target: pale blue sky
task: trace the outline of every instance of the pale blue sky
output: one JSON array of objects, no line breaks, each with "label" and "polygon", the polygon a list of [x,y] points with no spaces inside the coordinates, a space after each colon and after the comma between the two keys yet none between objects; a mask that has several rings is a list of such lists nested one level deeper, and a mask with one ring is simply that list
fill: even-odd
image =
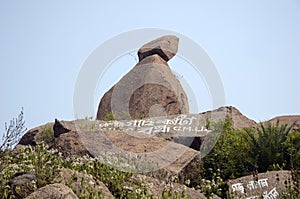
[{"label": "pale blue sky", "polygon": [[[232,105],[238,108],[245,115],[257,121],[267,120],[277,115],[300,114],[300,86],[299,82],[300,66],[300,0],[286,0],[276,1],[272,0],[216,1],[120,1],[36,1],[3,1],[0,4],[0,81],[2,96],[0,103],[0,129],[4,128],[4,124],[17,115],[24,106],[26,125],[30,128],[52,121],[56,118],[67,120],[73,120],[73,91],[77,76],[83,63],[92,51],[105,41],[121,33],[135,29],[152,27],[173,30],[186,36],[198,43],[212,59],[222,79],[226,97],[226,105]],[[97,88],[103,91],[95,91],[96,98],[117,81],[121,74],[116,74],[111,76],[103,87],[100,82]],[[136,61],[129,54],[123,64],[120,62],[123,58],[115,62],[128,67],[121,70],[128,71]],[[200,111],[204,111],[210,107],[203,102],[199,102]],[[180,62],[172,61],[174,67],[180,68]],[[196,93],[197,99],[201,99],[202,93]],[[197,87],[199,83],[195,82],[190,87]]]}]

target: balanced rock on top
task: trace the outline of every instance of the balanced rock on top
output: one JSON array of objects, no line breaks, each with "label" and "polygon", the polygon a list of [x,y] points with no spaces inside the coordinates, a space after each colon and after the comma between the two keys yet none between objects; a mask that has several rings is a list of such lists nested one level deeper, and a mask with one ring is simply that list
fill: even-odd
[{"label": "balanced rock on top", "polygon": [[154,40],[144,45],[139,49],[138,53],[139,61],[140,61],[146,57],[150,56],[154,54],[157,54],[167,62],[168,61],[175,56],[178,50],[178,44],[179,40],[177,37],[173,36],[167,35]]},{"label": "balanced rock on top", "polygon": [[188,113],[189,109],[187,97],[180,83],[173,74],[167,62],[169,60],[174,57],[178,49],[178,43],[179,39],[175,36],[167,35],[154,40],[142,46],[138,51],[139,61],[124,77],[107,92],[103,96],[98,106],[97,119],[102,120],[106,119],[107,115],[113,113],[114,119],[138,119],[150,117],[175,115]]}]

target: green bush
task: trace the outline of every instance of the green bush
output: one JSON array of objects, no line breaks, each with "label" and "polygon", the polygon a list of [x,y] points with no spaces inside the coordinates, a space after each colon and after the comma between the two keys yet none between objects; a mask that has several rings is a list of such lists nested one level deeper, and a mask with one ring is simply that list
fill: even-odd
[{"label": "green bush", "polygon": [[246,134],[245,139],[249,147],[248,162],[252,165],[250,170],[256,170],[259,172],[266,172],[267,170],[290,169],[288,164],[289,160],[287,144],[285,144],[287,140],[289,135],[292,131],[293,125],[288,126],[287,124],[283,125],[279,125],[279,120],[274,126],[270,123],[265,125],[261,123],[259,128],[254,131],[246,129]]},{"label": "green bush", "polygon": [[283,144],[286,150],[286,152],[288,156],[288,164],[291,169],[300,169],[300,133],[298,130],[288,134],[286,141]]},{"label": "green bush", "polygon": [[207,179],[210,179],[216,171],[221,171],[220,176],[223,179],[231,179],[243,176],[248,174],[249,172],[247,168],[248,165],[244,161],[247,155],[245,152],[249,150],[249,147],[244,138],[245,132],[241,130],[234,130],[232,127],[232,123],[231,119],[227,118],[225,120],[215,123],[211,122],[209,129],[214,129],[213,125],[214,126],[218,126],[221,124],[222,127],[220,135],[216,144],[210,153],[203,158],[201,167],[202,170],[201,175]]}]

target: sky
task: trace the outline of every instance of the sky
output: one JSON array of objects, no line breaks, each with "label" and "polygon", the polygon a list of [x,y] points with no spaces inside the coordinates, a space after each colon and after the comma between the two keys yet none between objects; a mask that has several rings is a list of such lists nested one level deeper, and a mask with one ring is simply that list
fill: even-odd
[{"label": "sky", "polygon": [[[0,4],[0,84],[2,95],[0,102],[0,134],[5,131],[5,123],[18,115],[24,106],[26,127],[29,129],[48,122],[53,122],[55,118],[66,120],[74,120],[73,102],[74,88],[82,66],[91,53],[106,41],[120,34],[137,29],[154,28],[171,30],[186,36],[198,44],[207,54],[213,62],[222,80],[226,100],[224,105],[231,105],[236,107],[246,116],[257,121],[264,121],[280,115],[300,114],[300,86],[299,82],[300,66],[300,1],[296,0],[249,0],[205,1],[201,0],[187,1],[115,1],[83,1],[73,0],[60,1],[56,0],[48,1],[29,0],[25,1],[12,1],[2,0]],[[202,78],[193,80],[193,72],[184,60],[177,56],[168,63],[182,83],[193,89],[195,95],[193,99],[198,101],[198,112],[211,109],[209,94]],[[103,77],[99,78],[95,92],[94,103],[95,111],[102,95],[136,64],[136,51],[121,56],[113,62]]]}]

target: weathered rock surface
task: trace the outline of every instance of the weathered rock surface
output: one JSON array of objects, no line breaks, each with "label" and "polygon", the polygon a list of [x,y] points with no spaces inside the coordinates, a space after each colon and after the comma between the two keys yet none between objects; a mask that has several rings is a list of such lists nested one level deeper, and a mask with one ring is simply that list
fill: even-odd
[{"label": "weathered rock surface", "polygon": [[89,155],[90,157],[90,153],[86,148],[82,142],[80,135],[75,131],[70,131],[70,132],[62,134],[57,138],[55,140],[55,148],[56,148],[61,152],[63,156],[67,157],[75,155],[80,156]]},{"label": "weathered rock surface", "polygon": [[281,198],[282,193],[286,192],[288,186],[292,186],[292,178],[291,171],[271,171],[264,173],[260,173],[253,175],[247,176],[232,180],[228,181],[229,190],[232,198],[257,197],[262,198]]},{"label": "weathered rock surface", "polygon": [[154,54],[158,54],[161,57],[167,62],[168,61],[173,57],[175,56],[178,50],[178,46],[179,38],[175,37],[177,36],[168,35],[156,39],[144,45],[139,49],[138,53],[139,61],[140,61],[146,57],[150,56]]},{"label": "weathered rock surface", "polygon": [[67,133],[71,131],[76,131],[76,126],[75,121],[71,122],[68,122],[60,121],[57,119],[56,118],[53,126],[54,136],[56,138],[60,136],[62,134]]},{"label": "weathered rock surface", "polygon": [[55,118],[55,122],[48,123],[32,129],[27,132],[21,139],[19,143],[14,150],[16,153],[23,148],[29,145],[34,146],[38,143],[42,142],[52,148],[58,149],[65,157],[75,155],[81,156],[86,155],[90,155],[89,151],[85,147],[82,142],[76,128],[75,121],[61,121]]},{"label": "weathered rock surface", "polygon": [[29,195],[26,199],[41,199],[39,198],[46,199],[78,199],[78,198],[70,188],[63,184],[56,183],[54,184],[46,185],[46,186],[39,189],[35,192]]},{"label": "weathered rock surface", "polygon": [[154,136],[143,136],[141,133],[117,131],[83,131],[84,136],[82,138],[83,142],[93,156],[102,158],[110,163],[114,166],[118,166],[113,163],[115,157],[117,158],[117,162],[126,162],[126,165],[119,168],[130,171],[141,172],[155,171],[161,172],[163,167],[165,172],[163,178],[171,176],[176,176],[194,159],[199,155],[199,152],[185,146]]},{"label": "weathered rock surface", "polygon": [[43,141],[44,143],[49,145],[52,146],[53,144],[54,139],[53,130],[53,122],[52,122],[45,124],[29,130],[26,133],[21,139],[19,142],[19,145],[29,145],[34,146],[38,143]]},{"label": "weathered rock surface", "polygon": [[[160,116],[174,115],[188,113],[189,109],[187,97],[180,83],[173,74],[166,61],[173,57],[176,54],[178,42],[175,38],[164,41],[169,36],[160,38],[152,44],[147,44],[139,50],[140,62],[115,85],[103,96],[99,104],[97,115],[97,120],[105,120],[107,116],[107,113],[113,113],[116,120],[124,119],[135,119]],[[125,112],[126,118],[123,117]]]}]

